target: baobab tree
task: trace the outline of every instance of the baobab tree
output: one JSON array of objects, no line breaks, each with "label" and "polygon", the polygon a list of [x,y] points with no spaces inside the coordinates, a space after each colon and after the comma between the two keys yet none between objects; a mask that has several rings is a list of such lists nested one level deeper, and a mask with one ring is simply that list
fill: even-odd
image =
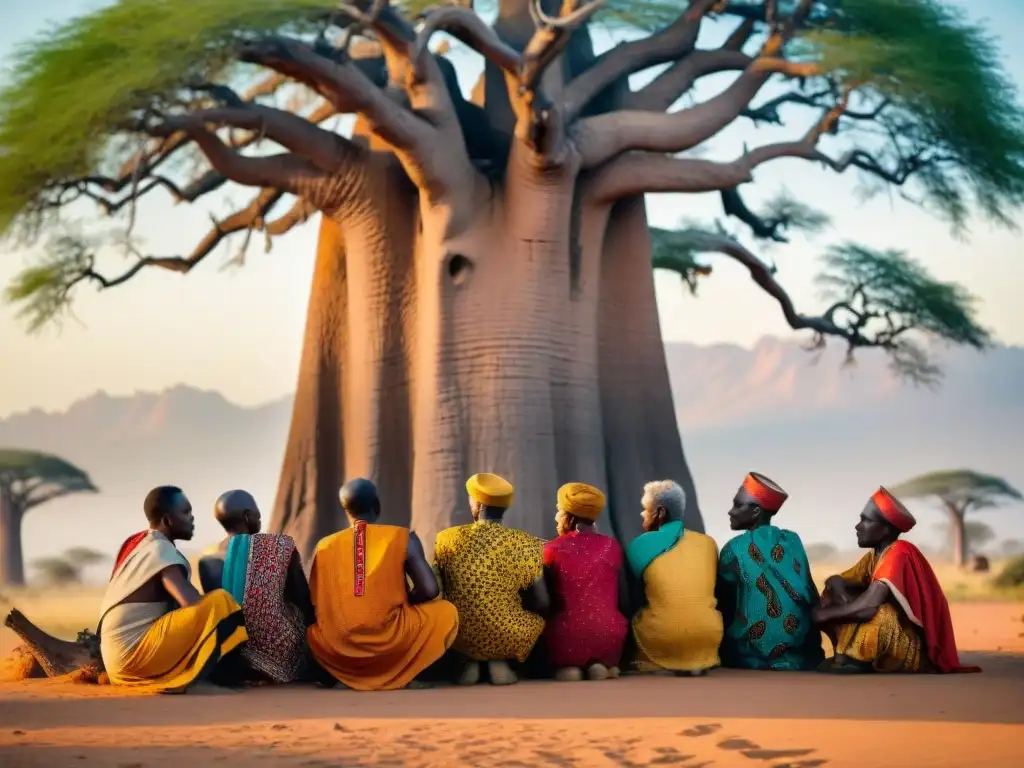
[{"label": "baobab tree", "polygon": [[[710,268],[701,258],[713,253],[737,260],[778,303],[788,323],[818,344],[835,337],[852,350],[874,347],[889,353],[901,374],[928,378],[936,373],[917,342],[923,334],[980,348],[988,341],[962,288],[937,281],[903,254],[838,244],[825,259],[831,304],[820,314],[802,314],[751,241],[784,241],[793,228],[820,225],[821,217],[797,201],[778,199],[762,212],[744,194],[760,167],[788,159],[898,187],[960,228],[973,210],[1003,223],[1024,196],[1020,111],[988,37],[936,0],[712,0],[591,3],[586,0],[498,0],[493,24],[464,4],[425,9],[414,3],[356,0],[352,6],[317,0],[123,0],[65,25],[17,53],[0,126],[0,228],[33,234],[46,230],[55,212],[78,201],[94,202],[132,229],[137,199],[153,192],[192,202],[230,182],[258,190],[249,204],[223,220],[186,256],[154,256],[123,236],[132,264],[120,274],[102,270],[89,243],[66,233],[7,290],[35,328],[60,315],[82,284],[108,290],[151,268],[190,273],[231,235],[276,237],[319,213],[319,238],[294,409],[273,518],[308,553],[317,538],[343,525],[335,496],[342,478],[359,475],[378,481],[387,521],[413,525],[428,543],[439,528],[468,519],[462,482],[475,470],[508,475],[518,490],[509,523],[539,534],[551,533],[551,504],[560,481],[585,480],[608,489],[611,526],[624,541],[638,532],[637,492],[652,477],[675,477],[689,493],[688,526],[704,529],[675,420],[654,295],[651,239],[642,196],[652,193],[718,194],[727,218],[749,230],[748,236],[694,224],[676,232],[654,232],[659,266],[678,271],[691,285]],[[703,151],[727,125],[748,121],[794,126],[790,137],[718,159]],[[454,67],[432,40],[443,32],[482,56],[485,72],[468,97],[459,88]],[[602,15],[650,34],[598,53],[591,32]],[[732,73],[731,83],[702,102],[674,108],[705,77]],[[175,160],[192,151],[209,165],[193,178],[174,176]],[[319,98],[312,106],[279,99],[295,83]],[[701,30],[728,24],[724,44],[702,48]],[[351,137],[341,135],[326,122],[340,113],[357,116]],[[633,88],[629,78],[659,68],[647,84]]]},{"label": "baobab tree", "polygon": [[48,501],[74,493],[98,492],[87,473],[76,466],[56,456],[35,451],[0,449],[0,585],[22,586],[25,582],[21,527],[25,514]]},{"label": "baobab tree", "polygon": [[909,479],[891,488],[892,492],[898,496],[906,498],[935,499],[946,512],[952,540],[952,552],[955,565],[961,568],[966,562],[970,540],[966,515],[970,511],[996,507],[1000,504],[1018,502],[1024,499],[1020,491],[1002,478],[964,469],[931,472]]}]

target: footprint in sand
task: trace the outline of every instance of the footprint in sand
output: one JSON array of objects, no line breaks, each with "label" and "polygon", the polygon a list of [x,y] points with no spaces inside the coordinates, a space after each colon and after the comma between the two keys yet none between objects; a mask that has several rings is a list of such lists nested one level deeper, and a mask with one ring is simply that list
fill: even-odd
[{"label": "footprint in sand", "polygon": [[691,737],[697,737],[709,735],[721,729],[721,724],[702,724],[682,731],[680,735]]}]

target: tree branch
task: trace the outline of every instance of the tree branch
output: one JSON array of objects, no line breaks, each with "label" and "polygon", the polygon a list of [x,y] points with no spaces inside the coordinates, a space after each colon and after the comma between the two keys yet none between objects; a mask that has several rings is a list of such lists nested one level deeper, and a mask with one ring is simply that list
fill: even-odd
[{"label": "tree branch", "polygon": [[753,61],[735,81],[719,95],[691,108],[668,114],[658,114],[644,111],[628,110],[598,115],[580,121],[575,129],[577,147],[583,158],[583,167],[594,167],[627,150],[635,149],[666,153],[682,152],[705,142],[734,121],[772,75],[778,73],[791,77],[807,77],[817,73],[817,65],[795,63],[772,57],[763,57]]},{"label": "tree branch", "polygon": [[472,8],[464,6],[447,6],[433,10],[426,15],[416,41],[413,59],[418,62],[427,51],[430,40],[433,34],[440,31],[451,35],[462,42],[507,73],[517,76],[522,62],[519,52],[501,40],[493,28],[484,21]]},{"label": "tree branch", "polygon": [[245,156],[230,148],[214,133],[207,129],[201,116],[189,115],[167,118],[161,123],[146,129],[150,134],[159,137],[182,132],[190,136],[210,162],[213,169],[232,181],[247,186],[272,187],[295,194],[310,194],[327,179],[327,175],[308,161],[289,153],[266,156]]},{"label": "tree branch", "polygon": [[338,63],[320,55],[308,45],[288,38],[276,36],[265,38],[244,49],[238,59],[242,61],[267,67],[306,84],[334,105],[338,112],[357,112],[365,119],[374,133],[398,150],[429,152],[433,134],[430,125],[395,103],[362,72],[350,62]]},{"label": "tree branch", "polygon": [[694,0],[685,11],[672,23],[659,32],[643,39],[617,45],[599,56],[592,66],[572,80],[566,89],[564,111],[566,122],[572,122],[594,98],[612,83],[621,77],[661,64],[681,58],[691,51],[696,42],[702,20],[717,4],[719,0]]},{"label": "tree branch", "polygon": [[637,110],[655,112],[665,112],[693,87],[701,77],[722,72],[743,70],[751,64],[753,59],[739,51],[721,49],[712,51],[696,51],[670,67],[651,81],[648,85],[628,95],[623,106],[627,110]]}]

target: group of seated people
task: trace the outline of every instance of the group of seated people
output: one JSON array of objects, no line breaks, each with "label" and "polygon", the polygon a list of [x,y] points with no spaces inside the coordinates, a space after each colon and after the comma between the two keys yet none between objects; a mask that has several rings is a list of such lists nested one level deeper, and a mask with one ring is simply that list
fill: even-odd
[{"label": "group of seated people", "polygon": [[[869,499],[856,526],[857,543],[868,552],[849,570],[829,577],[819,595],[800,536],[772,524],[788,496],[776,482],[751,471],[738,489],[728,515],[735,536],[719,551],[712,537],[684,528],[686,493],[672,480],[647,483],[641,499],[643,530],[623,551],[616,539],[595,530],[606,500],[599,488],[572,482],[558,489],[555,539],[547,542],[502,523],[515,495],[510,483],[495,474],[475,474],[466,484],[473,522],[439,532],[431,564],[417,535],[406,527],[380,524],[381,505],[373,482],[356,478],[340,489],[340,500],[350,526],[319,541],[307,577],[291,536],[262,533],[259,508],[250,493],[232,490],[216,500],[215,515],[228,536],[199,560],[200,593],[191,582],[191,566],[174,544],[193,537],[193,507],[180,488],[165,485],[150,492],[143,504],[150,528],[128,538],[119,551],[101,611],[99,632],[102,657],[110,683],[180,693],[199,680],[220,684],[312,682],[358,690],[387,690],[428,685],[422,679],[444,667],[460,685],[516,683],[524,668],[538,669],[560,681],[605,680],[626,673],[701,675],[716,667],[761,670],[816,670],[836,673],[977,671],[960,665],[947,602],[928,562],[915,546],[899,537],[916,525],[912,514],[883,487]],[[822,632],[829,638],[835,654],[825,659]]]}]

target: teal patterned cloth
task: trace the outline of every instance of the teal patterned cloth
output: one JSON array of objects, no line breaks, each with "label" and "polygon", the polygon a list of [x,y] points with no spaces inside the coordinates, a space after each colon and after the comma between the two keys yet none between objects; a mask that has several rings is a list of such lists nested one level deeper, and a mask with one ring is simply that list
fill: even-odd
[{"label": "teal patterned cloth", "polygon": [[824,660],[820,633],[812,622],[811,611],[819,599],[802,542],[796,533],[772,526],[763,526],[734,537],[721,550],[716,591],[719,609],[724,619],[725,629],[720,655],[724,667],[761,670],[813,670]]}]

